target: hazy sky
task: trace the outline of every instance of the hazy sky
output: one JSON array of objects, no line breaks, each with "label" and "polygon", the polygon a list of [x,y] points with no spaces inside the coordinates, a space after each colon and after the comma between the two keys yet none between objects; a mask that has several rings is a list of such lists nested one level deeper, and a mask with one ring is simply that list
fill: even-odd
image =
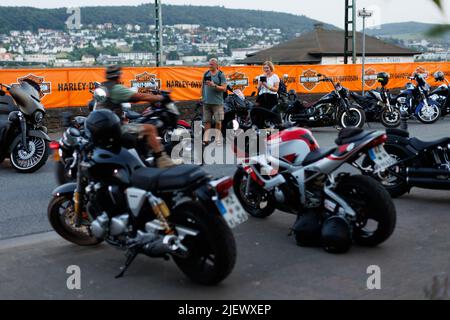
[{"label": "hazy sky", "polygon": [[[286,12],[296,14],[302,14],[312,18],[336,25],[342,28],[344,17],[344,0],[240,0],[161,0],[165,4],[217,5],[223,5],[229,8],[237,8],[270,10]],[[443,0],[446,11],[445,17],[440,13],[434,5],[431,0],[357,0],[357,5],[359,9],[364,7],[373,9],[376,14],[370,23],[372,25],[383,23],[410,21],[416,21],[432,23],[449,22],[450,18],[450,0]],[[154,1],[136,0],[67,0],[63,1],[57,0],[47,0],[43,1],[29,0],[2,0],[0,5],[5,6],[33,6],[43,8],[52,8],[64,6],[85,6],[108,5],[135,5],[143,3],[153,2]]]}]

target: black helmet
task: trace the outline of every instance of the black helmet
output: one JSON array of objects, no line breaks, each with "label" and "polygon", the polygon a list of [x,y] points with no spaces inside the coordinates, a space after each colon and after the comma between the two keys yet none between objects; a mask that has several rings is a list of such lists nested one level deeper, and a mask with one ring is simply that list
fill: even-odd
[{"label": "black helmet", "polygon": [[86,125],[87,133],[91,140],[94,145],[98,147],[109,149],[114,148],[120,146],[121,136],[121,123],[119,118],[116,114],[111,111],[107,109],[100,109],[92,112],[86,120]]},{"label": "black helmet", "polygon": [[322,221],[318,214],[311,212],[306,214],[298,216],[298,217],[292,229],[295,235],[297,245],[302,246],[316,246],[320,245],[321,233],[322,225]]},{"label": "black helmet", "polygon": [[120,66],[112,65],[106,68],[106,79],[109,80],[115,80],[119,78],[122,74],[122,69]]},{"label": "black helmet", "polygon": [[434,73],[434,77],[436,81],[444,81],[445,79],[445,75],[442,71],[438,71]]},{"label": "black helmet", "polygon": [[389,74],[385,72],[382,72],[377,74],[377,80],[382,86],[386,86],[388,84],[389,80]]},{"label": "black helmet", "polygon": [[332,253],[343,253],[349,250],[352,244],[352,240],[350,226],[348,222],[342,217],[338,216],[332,216],[325,221],[322,228],[322,244],[325,251]]}]

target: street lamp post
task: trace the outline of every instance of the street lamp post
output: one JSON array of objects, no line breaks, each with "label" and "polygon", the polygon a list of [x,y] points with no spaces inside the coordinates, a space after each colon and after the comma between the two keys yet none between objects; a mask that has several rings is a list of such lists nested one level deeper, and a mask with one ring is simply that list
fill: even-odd
[{"label": "street lamp post", "polygon": [[362,56],[362,95],[364,95],[365,91],[365,64],[366,44],[365,24],[365,22],[366,18],[370,18],[373,14],[373,12],[369,11],[364,8],[363,9],[358,11],[358,16],[363,18],[363,37]]},{"label": "street lamp post", "polygon": [[163,34],[162,21],[162,7],[161,0],[155,0],[155,25],[156,47],[156,66],[158,67],[162,66],[163,62],[163,37],[162,32]]}]

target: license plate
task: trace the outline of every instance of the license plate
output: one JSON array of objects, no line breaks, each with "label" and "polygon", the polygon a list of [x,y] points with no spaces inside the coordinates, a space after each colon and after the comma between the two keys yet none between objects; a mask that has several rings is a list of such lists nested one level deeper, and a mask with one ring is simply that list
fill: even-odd
[{"label": "license plate", "polygon": [[216,205],[225,220],[230,228],[234,228],[248,220],[248,215],[245,211],[234,193],[235,192],[230,192],[229,196],[219,200],[216,200]]},{"label": "license plate", "polygon": [[375,164],[374,172],[377,173],[384,170],[393,165],[396,163],[396,160],[389,155],[386,151],[382,145],[380,145],[369,150],[369,155],[371,159]]}]

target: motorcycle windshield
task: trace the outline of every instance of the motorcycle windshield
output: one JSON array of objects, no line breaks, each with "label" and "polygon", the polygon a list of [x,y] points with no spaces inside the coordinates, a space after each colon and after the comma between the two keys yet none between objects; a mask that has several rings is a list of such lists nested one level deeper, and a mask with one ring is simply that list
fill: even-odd
[{"label": "motorcycle windshield", "polygon": [[9,91],[11,95],[14,99],[19,107],[20,111],[27,116],[31,116],[36,110],[40,110],[44,112],[44,106],[41,104],[40,99],[39,92],[28,83],[24,82],[20,84],[13,85]]}]

